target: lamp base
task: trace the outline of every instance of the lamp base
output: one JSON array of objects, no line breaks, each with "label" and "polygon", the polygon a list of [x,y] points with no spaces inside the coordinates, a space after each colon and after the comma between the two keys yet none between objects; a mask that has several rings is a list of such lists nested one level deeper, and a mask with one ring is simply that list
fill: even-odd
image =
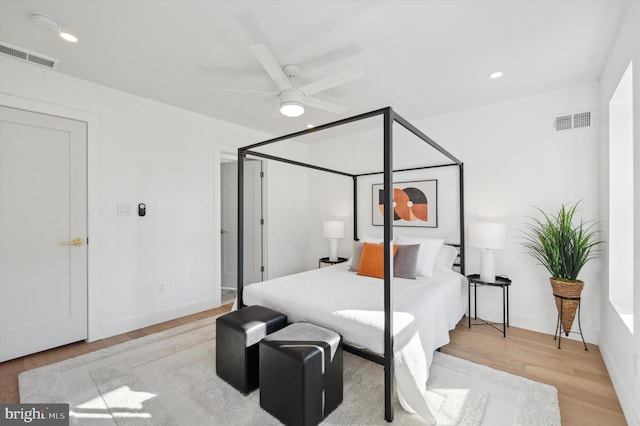
[{"label": "lamp base", "polygon": [[495,282],[495,266],[494,255],[493,250],[487,249],[480,249],[480,280],[487,282]]},{"label": "lamp base", "polygon": [[331,261],[337,261],[338,259],[338,239],[331,238],[333,239],[329,239],[330,250],[329,259]]}]

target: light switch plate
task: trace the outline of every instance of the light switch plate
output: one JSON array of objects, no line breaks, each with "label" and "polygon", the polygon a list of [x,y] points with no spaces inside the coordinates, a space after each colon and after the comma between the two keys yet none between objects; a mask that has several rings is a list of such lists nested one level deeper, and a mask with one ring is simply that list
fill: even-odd
[{"label": "light switch plate", "polygon": [[117,216],[131,216],[132,214],[132,208],[131,204],[117,204]]}]

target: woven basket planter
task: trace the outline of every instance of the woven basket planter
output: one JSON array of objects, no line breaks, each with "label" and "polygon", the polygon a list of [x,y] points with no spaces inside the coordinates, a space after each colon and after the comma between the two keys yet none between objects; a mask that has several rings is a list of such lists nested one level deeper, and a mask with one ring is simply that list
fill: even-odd
[{"label": "woven basket planter", "polygon": [[[570,331],[578,308],[581,300],[572,300],[562,299],[558,297],[554,297],[558,313],[561,317],[561,324],[566,336],[568,336]],[[550,278],[550,282],[553,290],[553,294],[559,296],[571,298],[580,298],[582,290],[584,286],[584,282],[582,281],[571,282],[554,280],[553,278]]]}]

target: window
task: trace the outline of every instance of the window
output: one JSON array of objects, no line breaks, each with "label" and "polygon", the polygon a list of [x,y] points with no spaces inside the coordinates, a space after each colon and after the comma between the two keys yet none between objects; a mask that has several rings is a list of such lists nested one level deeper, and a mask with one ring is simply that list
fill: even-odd
[{"label": "window", "polygon": [[628,328],[633,334],[633,284],[634,280],[633,271],[634,250],[633,237],[633,220],[634,216],[633,203],[633,98],[632,63],[630,63],[618,85],[609,103],[609,247],[609,299]]}]

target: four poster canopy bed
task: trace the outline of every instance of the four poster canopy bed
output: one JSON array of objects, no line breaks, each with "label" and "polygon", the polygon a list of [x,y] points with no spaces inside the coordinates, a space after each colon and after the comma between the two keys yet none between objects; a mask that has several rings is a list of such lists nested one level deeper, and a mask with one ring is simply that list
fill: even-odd
[{"label": "four poster canopy bed", "polygon": [[[449,342],[448,333],[465,313],[464,294],[466,283],[464,276],[464,226],[463,163],[388,107],[240,148],[238,152],[238,282],[237,305],[239,309],[249,305],[260,305],[285,313],[291,322],[306,321],[332,330],[343,336],[344,349],[384,366],[385,420],[393,421],[396,384],[400,403],[408,411],[417,413],[430,423],[434,422],[425,388],[434,350]],[[257,157],[343,176],[353,181],[353,241],[361,240],[362,253],[353,256],[350,262],[300,273],[244,286],[243,238],[244,198],[244,162],[249,157]],[[439,167],[457,167],[459,206],[458,213],[459,241],[455,249],[443,243],[444,239],[426,239],[398,236],[394,239],[394,203],[393,190],[394,173],[424,170]],[[372,118],[381,117],[383,136],[383,169],[365,173],[352,173],[272,155],[259,151],[260,147]],[[376,240],[358,235],[358,178],[382,174],[383,182],[380,204],[384,219],[383,238]],[[440,164],[394,169],[393,155],[394,123],[407,131],[427,150],[435,150],[447,160]],[[371,250],[382,251],[376,255],[383,259],[377,274],[362,273],[362,262],[369,262]],[[401,249],[413,252],[414,269],[406,276],[405,267],[393,257]],[[457,257],[459,273],[452,268]]]}]

